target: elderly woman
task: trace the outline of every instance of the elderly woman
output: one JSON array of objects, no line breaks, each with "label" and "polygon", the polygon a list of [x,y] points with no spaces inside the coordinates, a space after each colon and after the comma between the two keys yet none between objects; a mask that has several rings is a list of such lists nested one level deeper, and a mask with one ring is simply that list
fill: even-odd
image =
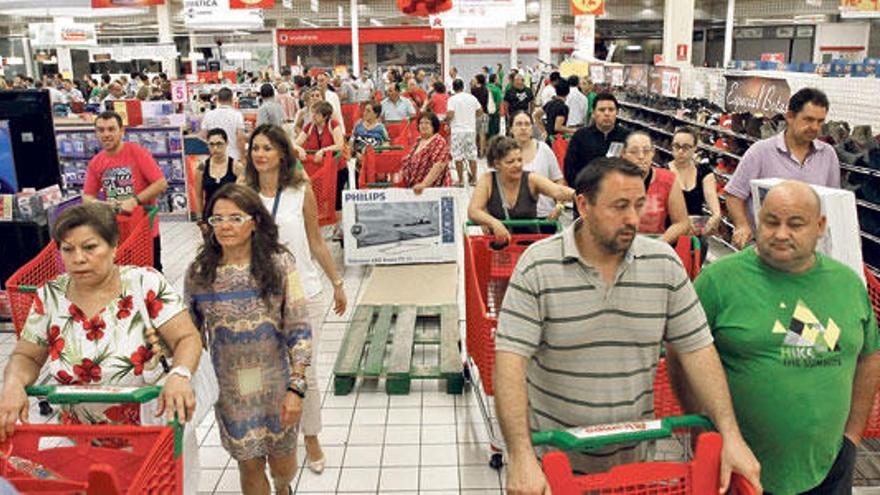
[{"label": "elderly woman", "polygon": [[306,160],[308,150],[315,152],[314,158],[315,162],[322,162],[324,154],[344,150],[344,134],[340,123],[332,119],[333,111],[332,105],[325,101],[319,101],[312,104],[311,109],[311,122],[303,127],[303,131],[298,135],[294,144],[294,148],[300,160]]},{"label": "elderly woman", "polygon": [[[340,315],[345,312],[347,301],[342,278],[338,273],[332,257],[319,228],[317,201],[310,182],[302,170],[298,169],[296,160],[285,134],[277,127],[265,126],[256,129],[251,139],[244,181],[253,189],[257,191],[264,206],[270,211],[279,229],[279,239],[294,255],[297,262],[297,269],[307,303],[312,335],[312,347],[317,350],[323,318],[327,311],[328,293],[324,289],[320,269],[332,283],[332,294],[335,312]],[[308,460],[308,466],[312,471],[320,473],[324,467],[324,456],[318,438],[321,428],[320,404],[321,396],[316,376],[316,365],[309,366],[307,376],[309,391],[306,395],[302,426]]]},{"label": "elderly woman", "polygon": [[451,179],[448,168],[450,160],[449,146],[443,137],[439,134],[440,122],[436,115],[428,112],[419,116],[418,127],[420,136],[410,151],[402,160],[402,174],[404,183],[407,187],[411,187],[418,194],[428,187],[447,187],[451,185]]},{"label": "elderly woman", "polygon": [[539,195],[544,195],[560,202],[573,200],[575,195],[573,189],[553,182],[538,174],[524,171],[521,146],[515,140],[504,136],[496,136],[490,140],[487,151],[488,166],[493,170],[482,175],[478,180],[468,208],[468,216],[470,220],[481,225],[495,236],[497,243],[508,243],[511,239],[511,234],[502,221],[507,220],[522,220],[537,219],[537,207]]},{"label": "elderly woman", "polygon": [[269,495],[270,487],[265,471],[267,461],[277,494],[291,494],[289,486],[296,472],[296,438],[305,395],[308,389],[305,375],[311,359],[311,335],[302,288],[293,257],[279,241],[278,228],[256,192],[245,186],[230,184],[220,189],[208,205],[208,220],[211,230],[186,276],[185,290],[195,322],[208,336],[220,388],[220,395],[215,409],[222,445],[238,463],[241,487],[243,494]]},{"label": "elderly woman", "polygon": [[357,155],[362,154],[368,146],[376,147],[388,143],[389,139],[388,133],[383,123],[378,120],[381,114],[381,104],[374,101],[364,102],[362,119],[356,123],[352,132],[352,148]]},{"label": "elderly woman", "polygon": [[[684,196],[680,185],[674,173],[669,170],[653,166],[653,159],[655,152],[653,142],[649,135],[638,130],[628,135],[622,157],[637,165],[643,170],[645,182],[646,200],[641,215],[639,233],[659,235],[662,240],[671,244],[676,243],[679,237],[688,234],[690,227]],[[667,229],[667,216],[670,224]]]},{"label": "elderly woman", "polygon": [[[181,297],[160,273],[151,268],[114,265],[114,259],[120,235],[113,209],[101,202],[72,206],[61,213],[53,227],[53,237],[60,250],[60,258],[67,272],[37,289],[29,316],[6,368],[0,407],[0,441],[13,433],[16,420],[28,421],[28,403],[25,387],[34,383],[45,366],[51,380],[60,384],[140,386],[152,384],[145,379],[145,372],[152,375],[159,371],[158,342],[163,341],[170,350],[173,364],[159,398],[158,414],[164,414],[170,419],[176,414],[181,421],[189,421],[195,408],[195,400],[190,380],[199,362],[202,344]],[[142,417],[138,404],[110,405],[105,404],[65,407],[62,419],[69,423],[139,424],[152,418]],[[198,462],[186,472],[198,480]],[[185,486],[194,486],[189,476],[185,480]]]}]

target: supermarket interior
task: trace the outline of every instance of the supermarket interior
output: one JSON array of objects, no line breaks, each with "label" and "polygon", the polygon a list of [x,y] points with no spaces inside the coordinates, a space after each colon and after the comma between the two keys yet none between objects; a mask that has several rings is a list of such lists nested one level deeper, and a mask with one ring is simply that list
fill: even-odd
[{"label": "supermarket interior", "polygon": [[0,471],[0,494],[480,494],[671,493],[880,494],[880,34],[879,0],[0,0]]}]

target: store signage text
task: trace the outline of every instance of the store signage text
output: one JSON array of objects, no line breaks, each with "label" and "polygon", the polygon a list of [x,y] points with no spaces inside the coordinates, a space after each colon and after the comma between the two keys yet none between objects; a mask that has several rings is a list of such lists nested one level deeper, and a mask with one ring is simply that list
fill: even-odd
[{"label": "store signage text", "polygon": [[758,77],[732,76],[726,76],[726,83],[725,104],[727,112],[738,112],[761,113],[770,116],[786,113],[791,92],[788,82],[783,79],[777,79]]}]

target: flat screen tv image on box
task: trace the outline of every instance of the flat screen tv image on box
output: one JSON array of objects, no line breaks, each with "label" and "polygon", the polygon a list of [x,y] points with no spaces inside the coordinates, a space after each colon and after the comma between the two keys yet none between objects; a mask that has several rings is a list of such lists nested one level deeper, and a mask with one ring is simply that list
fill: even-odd
[{"label": "flat screen tv image on box", "polygon": [[8,120],[0,120],[0,193],[5,194],[13,194],[19,191],[13,154],[11,137]]},{"label": "flat screen tv image on box", "polygon": [[355,204],[356,223],[352,227],[352,234],[357,241],[358,249],[363,248],[391,244],[418,239],[436,239],[440,234],[440,208],[438,202],[398,202],[400,203]]}]

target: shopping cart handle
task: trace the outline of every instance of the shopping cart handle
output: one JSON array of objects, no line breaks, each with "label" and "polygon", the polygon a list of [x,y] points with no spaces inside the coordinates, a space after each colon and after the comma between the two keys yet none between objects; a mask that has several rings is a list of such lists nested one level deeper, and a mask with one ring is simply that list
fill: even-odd
[{"label": "shopping cart handle", "polygon": [[400,150],[404,150],[405,148],[404,146],[396,145],[389,145],[387,146],[378,146],[374,148],[374,151],[378,152],[387,151]]},{"label": "shopping cart handle", "polygon": [[99,386],[77,385],[45,385],[41,386],[30,386],[26,387],[27,396],[45,397],[48,402],[52,404],[108,403],[143,403],[148,402],[158,397],[161,391],[161,386],[132,387],[128,386]]},{"label": "shopping cart handle", "polygon": [[[557,221],[548,220],[516,219],[511,220],[500,220],[502,224],[508,227],[530,227],[551,226],[555,227],[557,231],[561,230],[561,224]],[[475,226],[480,226],[482,225],[469,219],[466,223],[466,227]]]},{"label": "shopping cart handle", "polygon": [[707,417],[699,415],[676,416],[659,419],[627,422],[571,428],[566,430],[557,430],[532,433],[532,445],[549,445],[564,450],[586,451],[620,443],[643,441],[671,437],[674,429],[685,428],[702,428],[710,431],[715,429],[713,424]]}]

